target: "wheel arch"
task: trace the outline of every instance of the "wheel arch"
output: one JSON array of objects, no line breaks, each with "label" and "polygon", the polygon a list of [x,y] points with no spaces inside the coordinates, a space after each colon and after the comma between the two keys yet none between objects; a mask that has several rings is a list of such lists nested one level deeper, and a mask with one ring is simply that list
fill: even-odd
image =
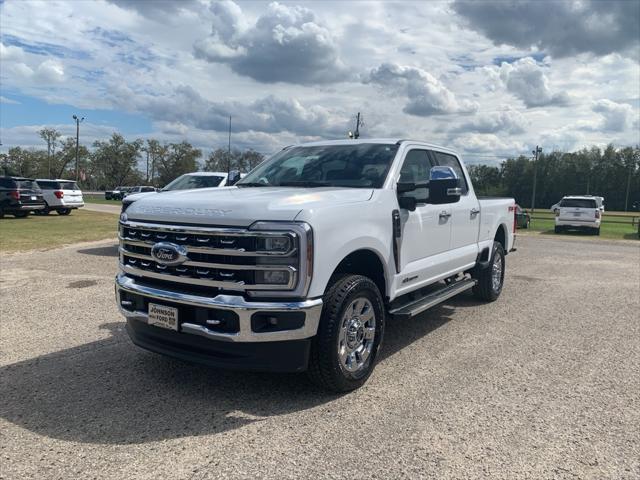
[{"label": "wheel arch", "polygon": [[385,267],[385,263],[380,255],[372,249],[362,248],[351,252],[340,261],[333,271],[331,278],[337,274],[346,273],[366,276],[372,280],[378,288],[383,298],[387,296],[388,281],[387,272]]}]

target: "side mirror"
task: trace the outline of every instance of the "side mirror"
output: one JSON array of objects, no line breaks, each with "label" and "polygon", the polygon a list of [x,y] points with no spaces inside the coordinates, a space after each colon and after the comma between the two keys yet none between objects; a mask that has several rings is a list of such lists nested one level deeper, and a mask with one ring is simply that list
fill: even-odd
[{"label": "side mirror", "polygon": [[448,166],[436,166],[431,168],[430,172],[429,191],[429,203],[434,204],[442,204],[455,203],[459,201],[462,194],[461,181],[454,170]]},{"label": "side mirror", "polygon": [[237,170],[231,170],[228,175],[226,185],[230,186],[234,185],[240,180],[241,176],[240,172]]}]

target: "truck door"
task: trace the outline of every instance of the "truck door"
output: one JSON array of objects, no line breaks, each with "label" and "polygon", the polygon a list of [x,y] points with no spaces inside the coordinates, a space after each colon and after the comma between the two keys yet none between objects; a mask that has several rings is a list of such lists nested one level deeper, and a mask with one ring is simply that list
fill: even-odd
[{"label": "truck door", "polygon": [[469,186],[469,181],[458,158],[451,154],[435,151],[430,152],[437,165],[452,167],[461,180],[462,195],[459,201],[446,206],[451,216],[451,239],[450,248],[457,267],[461,267],[475,262],[477,255],[477,246],[480,224],[480,213],[479,202],[473,191]]},{"label": "truck door", "polygon": [[[396,292],[414,289],[419,283],[426,283],[430,279],[439,275],[446,268],[444,264],[450,247],[451,223],[448,217],[440,215],[446,206],[423,203],[419,203],[414,211],[400,209],[402,236],[400,252],[400,271],[396,278]],[[400,182],[423,182],[428,180],[431,167],[434,166],[433,160],[425,149],[410,149],[406,155],[400,173]],[[409,195],[423,201],[428,197],[428,189],[419,189],[404,195]]]}]

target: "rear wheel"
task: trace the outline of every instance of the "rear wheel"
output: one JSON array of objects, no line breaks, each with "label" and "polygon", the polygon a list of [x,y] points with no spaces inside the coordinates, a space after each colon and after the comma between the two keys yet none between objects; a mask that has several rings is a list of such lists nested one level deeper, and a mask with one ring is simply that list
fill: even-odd
[{"label": "rear wheel", "polygon": [[71,213],[71,209],[69,208],[61,208],[63,209],[58,209],[57,212],[60,215],[68,215]]},{"label": "rear wheel", "polygon": [[562,228],[560,226],[556,226],[554,227],[554,231],[557,235],[557,233],[561,233],[562,232]]},{"label": "rear wheel", "polygon": [[369,278],[359,275],[344,275],[335,279],[325,295],[322,315],[317,335],[313,340],[310,357],[308,373],[312,381],[324,389],[336,392],[344,392],[353,390],[363,385],[373,371],[384,332],[385,314],[382,297],[376,285]]},{"label": "rear wheel", "polygon": [[473,292],[477,299],[491,302],[496,300],[499,296],[503,288],[505,269],[505,254],[504,249],[501,243],[494,241],[491,258],[488,267],[473,272],[473,277],[477,280],[477,284],[473,287]]},{"label": "rear wheel", "polygon": [[29,212],[27,211],[22,211],[18,212],[15,212],[13,213],[14,217],[19,218],[24,218],[28,216],[29,214]]},{"label": "rear wheel", "polygon": [[0,206],[0,219],[4,218],[4,211]]},{"label": "rear wheel", "polygon": [[600,227],[599,226],[596,230],[595,228],[594,234],[598,236],[600,235]]}]

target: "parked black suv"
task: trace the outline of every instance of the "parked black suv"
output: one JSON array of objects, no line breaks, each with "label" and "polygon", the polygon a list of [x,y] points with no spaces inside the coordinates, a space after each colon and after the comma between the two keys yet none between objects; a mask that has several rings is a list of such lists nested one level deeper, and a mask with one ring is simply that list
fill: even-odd
[{"label": "parked black suv", "polygon": [[6,214],[11,214],[18,218],[27,217],[31,211],[38,210],[45,208],[45,203],[43,199],[42,192],[35,180],[22,177],[0,176],[0,219]]}]

